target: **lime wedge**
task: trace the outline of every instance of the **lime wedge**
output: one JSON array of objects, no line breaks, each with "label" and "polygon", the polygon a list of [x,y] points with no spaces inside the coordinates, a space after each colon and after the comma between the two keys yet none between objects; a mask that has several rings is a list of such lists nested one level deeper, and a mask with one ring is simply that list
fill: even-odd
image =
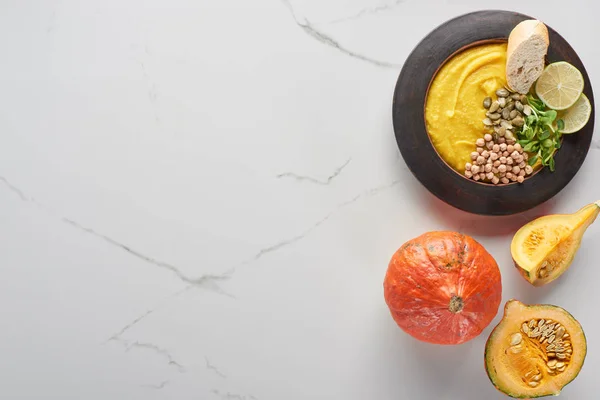
[{"label": "lime wedge", "polygon": [[556,110],[564,110],[574,105],[581,95],[584,87],[584,79],[580,71],[570,63],[563,61],[548,64],[536,82],[535,89],[537,96],[550,108]]},{"label": "lime wedge", "polygon": [[556,120],[562,119],[564,123],[564,128],[561,132],[564,134],[568,134],[576,132],[583,128],[587,123],[591,115],[592,109],[591,103],[584,93],[581,95],[574,105],[565,110],[559,111]]}]

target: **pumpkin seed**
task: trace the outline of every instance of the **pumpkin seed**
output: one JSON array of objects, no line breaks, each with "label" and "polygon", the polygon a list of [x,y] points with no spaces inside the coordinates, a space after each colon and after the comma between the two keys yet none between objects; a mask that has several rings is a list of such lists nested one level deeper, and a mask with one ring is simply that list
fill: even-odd
[{"label": "pumpkin seed", "polygon": [[557,358],[562,360],[565,359],[566,359],[566,355],[562,353],[557,353],[556,356]]},{"label": "pumpkin seed", "polygon": [[566,368],[566,366],[563,366],[563,367],[556,369],[560,372],[564,372],[564,371]]},{"label": "pumpkin seed", "polygon": [[488,116],[491,120],[497,120],[501,118],[501,114],[497,113],[489,113]]},{"label": "pumpkin seed", "polygon": [[524,106],[520,101],[516,101],[515,104],[515,108],[519,111],[524,111]]},{"label": "pumpkin seed", "polygon": [[492,126],[493,124],[490,118],[486,118],[483,120],[483,124],[487,126]]},{"label": "pumpkin seed", "polygon": [[541,382],[531,381],[527,383],[529,384],[528,385],[533,388],[537,387],[540,383]]},{"label": "pumpkin seed", "polygon": [[519,116],[511,120],[512,125],[515,126],[520,127],[524,125],[524,120],[523,118]]},{"label": "pumpkin seed", "polygon": [[510,123],[506,121],[501,121],[501,126],[503,127],[507,130],[511,130],[513,129],[513,125]]},{"label": "pumpkin seed", "polygon": [[551,335],[548,339],[548,343],[552,343],[555,339],[556,337],[555,335]]},{"label": "pumpkin seed", "polygon": [[547,362],[547,366],[553,368],[557,367],[558,362],[557,361],[556,359],[552,359]]},{"label": "pumpkin seed", "polygon": [[519,93],[513,93],[510,97],[515,100],[520,100],[521,96]]},{"label": "pumpkin seed", "polygon": [[[517,110],[514,110],[510,111],[508,118],[505,119],[513,119],[517,117],[518,115],[519,117],[519,112]],[[507,110],[506,108],[505,110]]]},{"label": "pumpkin seed", "polygon": [[510,110],[508,108],[504,108],[502,111],[501,116],[502,114],[502,118],[506,120],[510,118]]},{"label": "pumpkin seed", "polygon": [[545,320],[544,319],[540,319],[538,322],[538,327],[542,327],[545,323]]},{"label": "pumpkin seed", "polygon": [[533,377],[532,378],[533,381],[539,382],[542,378],[542,374],[540,374],[542,373],[538,374]]},{"label": "pumpkin seed", "polygon": [[492,103],[492,101],[491,97],[486,97],[483,102],[483,106],[484,108],[489,109]]},{"label": "pumpkin seed", "polygon": [[533,328],[536,323],[535,320],[530,320],[528,325],[529,325],[530,328]]},{"label": "pumpkin seed", "polygon": [[527,334],[529,332],[529,328],[527,324],[528,323],[523,323],[522,327],[522,331]]},{"label": "pumpkin seed", "polygon": [[503,88],[496,90],[496,95],[501,98],[505,98],[509,96],[509,91],[504,88]]},{"label": "pumpkin seed", "polygon": [[548,344],[549,343],[547,347],[546,346],[546,351],[549,352],[554,351],[556,348],[556,344],[552,344],[549,340]]},{"label": "pumpkin seed", "polygon": [[512,335],[511,338],[510,344],[514,346],[517,345],[522,342],[523,337],[522,336],[520,333],[516,333]]},{"label": "pumpkin seed", "polygon": [[531,115],[532,111],[531,107],[527,104],[523,106],[523,113],[527,116]]},{"label": "pumpkin seed", "polygon": [[498,102],[501,107],[505,107],[506,103],[506,98],[501,97],[497,100]]},{"label": "pumpkin seed", "polygon": [[559,326],[561,327],[558,327],[556,332],[555,334],[558,339],[564,338],[563,337],[565,333],[565,328],[563,326]]},{"label": "pumpkin seed", "polygon": [[489,112],[493,113],[497,111],[500,107],[499,103],[496,101],[494,101],[489,108]]}]

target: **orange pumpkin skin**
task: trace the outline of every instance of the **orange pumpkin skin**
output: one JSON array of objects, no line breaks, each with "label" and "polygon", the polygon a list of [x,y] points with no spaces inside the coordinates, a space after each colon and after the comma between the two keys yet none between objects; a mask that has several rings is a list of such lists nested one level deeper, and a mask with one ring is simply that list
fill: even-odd
[{"label": "orange pumpkin skin", "polygon": [[395,252],[390,261],[384,281],[384,297],[393,318],[399,327],[415,338],[424,342],[449,345],[464,343],[478,336],[491,322],[496,316],[501,300],[502,285],[500,271],[496,262],[483,246],[470,237],[456,232],[438,231],[426,233],[407,242]]}]

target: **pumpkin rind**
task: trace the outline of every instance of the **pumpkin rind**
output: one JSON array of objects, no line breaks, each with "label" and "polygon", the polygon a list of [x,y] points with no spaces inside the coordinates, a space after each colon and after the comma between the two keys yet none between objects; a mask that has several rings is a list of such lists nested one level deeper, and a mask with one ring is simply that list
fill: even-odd
[{"label": "pumpkin rind", "polygon": [[[491,382],[496,389],[510,397],[517,398],[535,398],[549,396],[558,396],[564,387],[573,381],[578,375],[584,363],[587,352],[587,343],[584,331],[578,321],[568,312],[562,308],[554,305],[544,304],[526,305],[516,300],[511,299],[505,305],[503,318],[490,334],[485,346],[484,359],[486,372]],[[561,324],[569,334],[569,338],[572,354],[568,361],[568,367],[559,375],[552,377],[545,373],[541,384],[534,388],[528,387],[514,377],[518,376],[507,361],[509,344],[507,340],[515,332],[519,332],[523,323],[533,318],[541,318]]]},{"label": "pumpkin rind", "polygon": [[502,288],[500,271],[496,262],[483,246],[469,236],[449,231],[428,232],[405,243],[396,251],[390,260],[384,281],[384,298],[392,316],[398,326],[416,339],[430,343],[452,345],[466,342],[476,337],[489,325],[496,315],[500,305]]}]

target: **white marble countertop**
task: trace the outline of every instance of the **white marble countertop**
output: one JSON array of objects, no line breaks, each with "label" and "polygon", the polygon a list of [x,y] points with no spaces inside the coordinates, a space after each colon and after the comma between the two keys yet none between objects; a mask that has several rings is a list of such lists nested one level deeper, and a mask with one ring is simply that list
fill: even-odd
[{"label": "white marble countertop", "polygon": [[[0,5],[0,127],[2,142],[0,149],[0,399],[73,400],[289,400],[502,399],[483,370],[483,345],[496,320],[476,339],[462,346],[438,347],[415,342],[395,326],[383,300],[382,281],[390,256],[403,242],[428,230],[453,228],[474,236],[493,254],[503,270],[504,299],[555,303],[571,311],[583,324],[590,344],[582,374],[562,392],[565,399],[597,399],[597,371],[600,367],[600,323],[594,306],[599,298],[600,222],[589,228],[571,270],[554,284],[534,290],[513,270],[508,245],[515,230],[526,221],[547,212],[571,212],[599,198],[600,140],[597,135],[583,167],[566,189],[547,203],[522,215],[498,218],[477,217],[451,208],[433,197],[413,178],[398,153],[391,125],[391,96],[403,61],[422,36],[449,18],[486,6],[479,1],[347,0],[190,0],[26,1],[9,0]],[[600,82],[598,4],[591,1],[527,2],[508,0],[494,6],[535,15],[557,30],[573,45],[585,64],[593,84]]]}]

